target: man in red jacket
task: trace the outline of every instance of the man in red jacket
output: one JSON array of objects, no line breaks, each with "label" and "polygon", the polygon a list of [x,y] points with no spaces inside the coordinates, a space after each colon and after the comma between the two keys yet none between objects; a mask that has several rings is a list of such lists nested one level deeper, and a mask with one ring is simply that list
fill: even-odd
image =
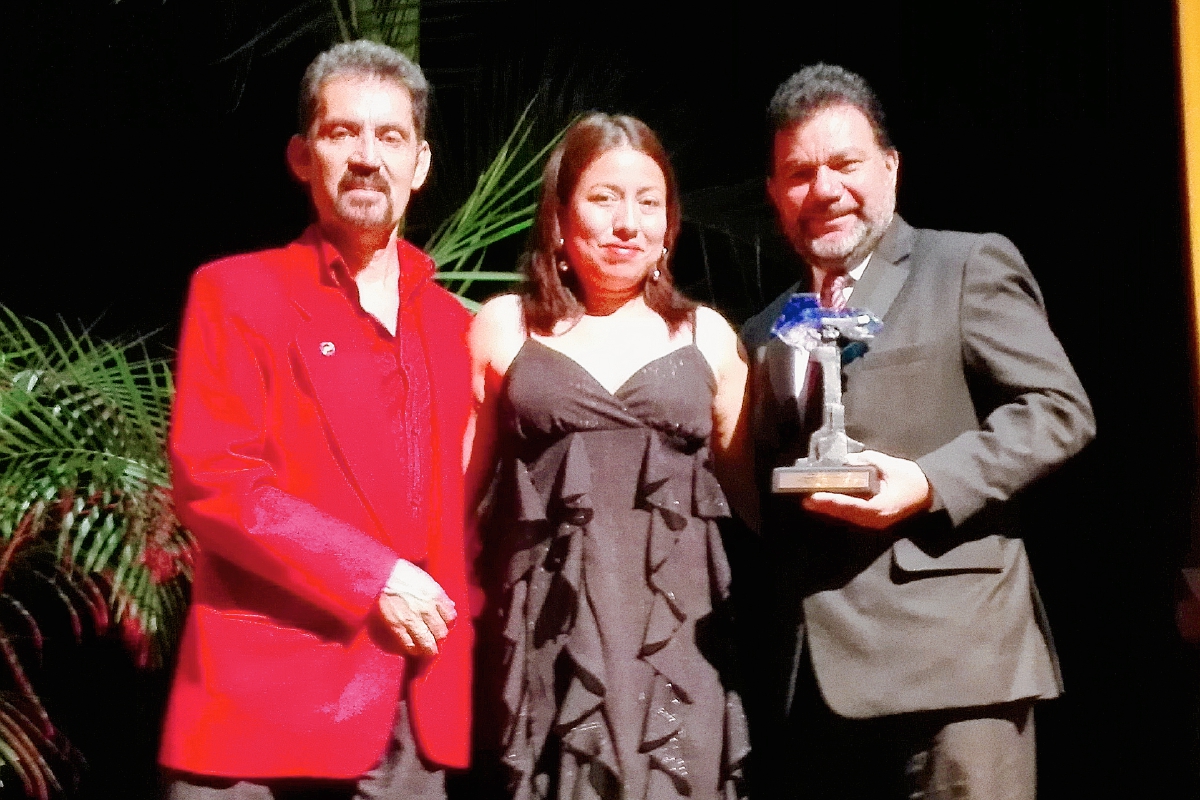
[{"label": "man in red jacket", "polygon": [[424,183],[431,159],[424,133],[428,86],[418,67],[383,44],[359,42],[338,45],[315,59],[302,80],[299,131],[286,148],[290,169],[310,190],[317,222],[288,247],[231,257],[202,267],[193,278],[181,339],[170,447],[179,515],[199,540],[194,594],[166,719],[160,759],[168,774],[170,798],[284,798],[295,793],[380,798],[445,797],[442,766],[464,767],[468,758],[471,630],[467,602],[463,528],[462,446],[470,394],[465,338],[469,314],[434,281],[432,260],[396,235],[411,193]]}]

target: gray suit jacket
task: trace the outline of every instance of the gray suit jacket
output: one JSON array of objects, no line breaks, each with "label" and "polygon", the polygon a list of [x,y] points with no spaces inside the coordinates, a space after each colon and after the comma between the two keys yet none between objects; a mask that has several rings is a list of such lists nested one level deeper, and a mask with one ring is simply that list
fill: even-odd
[{"label": "gray suit jacket", "polygon": [[[879,244],[849,303],[881,316],[885,326],[864,355],[844,368],[847,433],[871,449],[917,461],[934,490],[934,508],[880,534],[827,523],[801,510],[795,497],[765,494],[764,522],[780,607],[780,701],[788,706],[806,636],[818,684],[828,705],[841,716],[861,718],[921,710],[973,706],[1056,695],[1062,690],[1057,664],[1017,524],[1012,496],[1080,450],[1094,436],[1094,420],[1089,402],[1061,346],[1050,329],[1036,282],[1013,244],[1001,236],[913,229],[898,216]],[[807,288],[799,283],[744,325],[742,336],[753,358],[754,427],[761,487],[769,487],[770,470],[804,455],[813,424],[791,396],[790,353],[768,330],[792,292]]]}]

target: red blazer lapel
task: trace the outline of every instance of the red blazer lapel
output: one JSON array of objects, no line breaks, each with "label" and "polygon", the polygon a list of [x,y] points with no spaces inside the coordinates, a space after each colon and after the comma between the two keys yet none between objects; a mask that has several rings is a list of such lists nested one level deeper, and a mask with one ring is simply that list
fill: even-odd
[{"label": "red blazer lapel", "polygon": [[[433,420],[434,488],[431,499],[427,569],[458,605],[459,619],[449,637],[442,643],[439,657],[423,662],[410,687],[414,726],[425,755],[445,764],[466,763],[469,751],[464,741],[454,736],[454,725],[471,717],[470,694],[455,689],[470,682],[473,637],[470,621],[464,537],[462,442],[471,399],[469,368],[465,339],[470,316],[453,296],[430,281],[412,296],[430,378]],[[402,264],[406,254],[402,244]]]},{"label": "red blazer lapel", "polygon": [[[431,285],[416,295],[417,316],[430,380],[435,484],[433,503],[430,516],[434,527],[442,526],[444,535],[435,538],[446,539],[445,528],[454,525],[456,530],[449,538],[455,541],[461,539],[462,515],[457,513],[454,519],[446,518],[443,508],[462,508],[463,480],[462,457],[463,439],[471,398],[470,380],[465,338],[470,316],[458,301],[435,285]],[[454,558],[461,559],[461,554],[455,552]]]},{"label": "red blazer lapel", "polygon": [[430,522],[429,565],[431,572],[457,603],[466,596],[463,544],[463,440],[471,395],[466,339],[471,317],[457,300],[433,281],[432,264],[427,255],[405,242],[400,242],[400,259],[405,268],[414,267],[417,260],[427,269],[424,280],[408,295],[423,347],[429,379],[432,420],[433,482],[428,518]]}]

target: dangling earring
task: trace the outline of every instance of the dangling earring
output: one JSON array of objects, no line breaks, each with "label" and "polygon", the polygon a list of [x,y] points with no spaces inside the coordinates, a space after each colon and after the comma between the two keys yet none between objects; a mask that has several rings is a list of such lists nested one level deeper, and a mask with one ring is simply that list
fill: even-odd
[{"label": "dangling earring", "polygon": [[[657,283],[661,277],[661,271],[657,265],[656,265],[650,277],[651,281]],[[662,254],[658,263],[665,261],[668,255],[668,248],[664,246],[662,249]]]},{"label": "dangling earring", "polygon": [[[565,257],[558,261],[557,265],[559,272],[565,275],[569,270],[569,265],[565,259]],[[565,244],[564,240],[561,236],[557,242],[556,253],[560,254],[560,258]]]}]

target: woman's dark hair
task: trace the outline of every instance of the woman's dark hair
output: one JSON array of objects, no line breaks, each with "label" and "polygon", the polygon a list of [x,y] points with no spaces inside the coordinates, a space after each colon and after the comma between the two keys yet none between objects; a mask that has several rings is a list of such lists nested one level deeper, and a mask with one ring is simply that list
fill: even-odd
[{"label": "woman's dark hair", "polygon": [[675,289],[668,264],[682,224],[678,184],[664,148],[654,132],[637,118],[594,112],[573,123],[550,155],[544,170],[540,200],[521,265],[526,281],[521,291],[523,312],[528,330],[550,334],[557,322],[566,319],[577,319],[584,314],[581,291],[575,271],[560,272],[559,265],[564,258],[559,243],[562,237],[559,214],[569,203],[582,173],[596,158],[613,149],[629,147],[648,156],[658,164],[665,178],[667,223],[664,241],[668,253],[657,262],[659,278],[644,281],[645,304],[664,318],[673,333],[689,318],[696,305]]}]

